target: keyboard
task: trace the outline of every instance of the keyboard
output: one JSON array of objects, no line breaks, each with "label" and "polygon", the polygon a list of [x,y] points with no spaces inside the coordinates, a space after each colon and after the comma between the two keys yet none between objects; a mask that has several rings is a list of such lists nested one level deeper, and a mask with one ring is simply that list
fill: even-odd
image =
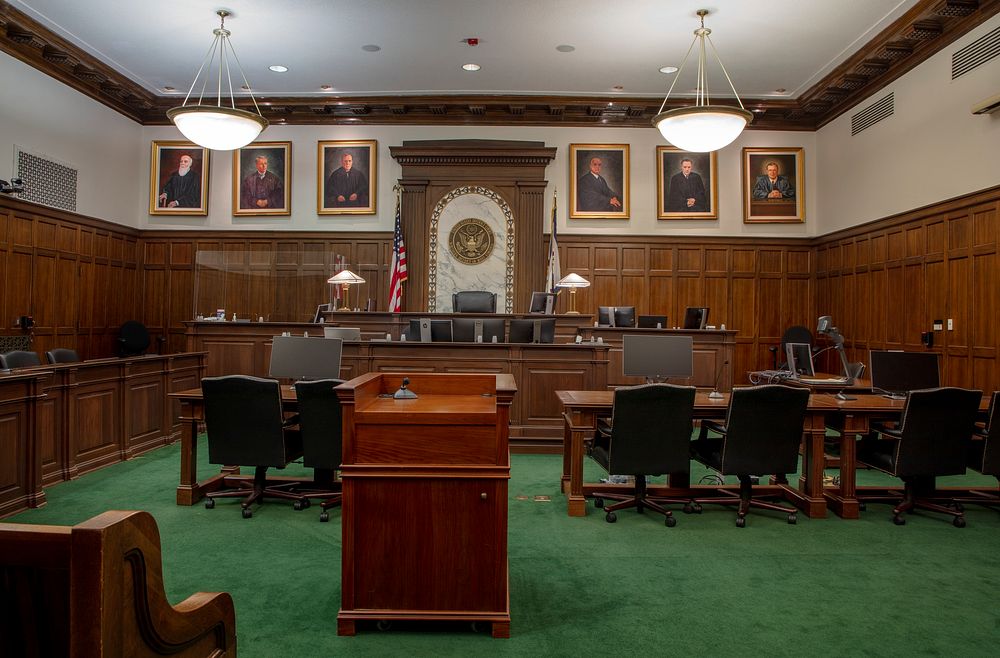
[{"label": "keyboard", "polygon": [[818,378],[800,377],[797,381],[808,384],[847,384],[847,378]]}]

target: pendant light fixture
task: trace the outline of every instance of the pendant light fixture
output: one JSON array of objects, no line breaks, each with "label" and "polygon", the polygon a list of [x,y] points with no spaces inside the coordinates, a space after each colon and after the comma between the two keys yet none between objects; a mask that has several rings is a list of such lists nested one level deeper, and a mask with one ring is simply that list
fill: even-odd
[{"label": "pendant light fixture", "polygon": [[[694,152],[708,152],[720,149],[733,142],[753,118],[753,114],[745,109],[721,60],[710,38],[711,30],[704,27],[704,17],[710,13],[702,8],[697,13],[701,21],[700,27],[694,31],[695,37],[662,104],[658,114],[652,119],[652,123],[671,144],[683,150]],[[693,48],[697,43],[699,50],[695,105],[663,111],[668,99],[681,74]],[[711,47],[713,52],[740,107],[709,104],[706,64],[706,41]]]},{"label": "pendant light fixture", "polygon": [[[252,93],[249,94],[257,113],[236,108],[229,65],[230,57],[234,60],[246,89],[250,88],[230,40],[230,31],[224,28],[225,19],[232,14],[227,10],[221,9],[216,12],[221,20],[220,27],[212,31],[215,37],[194,79],[182,106],[167,110],[167,116],[188,139],[200,146],[214,150],[232,150],[245,146],[254,140],[268,125],[268,121],[262,116]],[[202,104],[205,90],[211,76],[210,71],[218,55],[218,78],[216,88],[216,104]],[[198,94],[197,103],[189,106],[188,102],[207,64],[208,68]],[[228,106],[223,106],[223,77],[224,73],[228,89]]]}]

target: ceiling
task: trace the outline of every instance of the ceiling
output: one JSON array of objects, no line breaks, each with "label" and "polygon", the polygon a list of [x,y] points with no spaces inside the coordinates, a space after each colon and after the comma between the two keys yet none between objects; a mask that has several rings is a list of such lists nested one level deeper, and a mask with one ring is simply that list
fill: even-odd
[{"label": "ceiling", "polygon": [[[16,46],[33,46],[50,67],[62,67],[67,77],[88,78],[99,87],[111,85],[121,104],[134,107],[137,120],[154,123],[187,92],[219,24],[214,10],[225,7],[234,13],[226,22],[239,60],[256,97],[271,101],[293,121],[297,113],[338,116],[342,105],[353,118],[377,118],[380,98],[436,98],[444,106],[460,104],[471,117],[477,114],[475,98],[522,98],[529,107],[534,97],[546,97],[551,118],[553,103],[601,100],[623,104],[626,119],[654,114],[676,74],[661,74],[662,65],[680,66],[692,42],[699,8],[711,10],[705,24],[741,98],[766,109],[802,110],[824,86],[844,88],[834,101],[850,95],[869,80],[851,86],[834,79],[875,44],[902,40],[908,56],[929,39],[913,27],[928,15],[939,24],[928,35],[938,38],[973,13],[994,13],[997,0],[805,0],[764,4],[745,0],[629,0],[616,3],[605,0],[245,0],[138,2],[127,0],[8,0],[8,39]],[[694,52],[670,98],[685,99],[694,87],[697,60]],[[731,96],[723,75],[710,54],[709,89],[714,97]],[[386,115],[412,115],[403,104],[384,101]],[[26,60],[32,52],[17,52],[0,40],[0,47]],[[461,68],[466,63],[480,64],[481,70],[469,73]],[[289,67],[285,74],[268,70],[274,63]],[[890,69],[895,58],[882,57]]]}]

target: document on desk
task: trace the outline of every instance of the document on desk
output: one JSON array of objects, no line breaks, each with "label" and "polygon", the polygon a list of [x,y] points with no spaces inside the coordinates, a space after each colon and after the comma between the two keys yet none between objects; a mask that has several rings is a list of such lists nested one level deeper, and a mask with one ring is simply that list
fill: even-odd
[{"label": "document on desk", "polygon": [[817,378],[799,377],[798,381],[809,384],[846,384],[847,380],[844,378]]}]

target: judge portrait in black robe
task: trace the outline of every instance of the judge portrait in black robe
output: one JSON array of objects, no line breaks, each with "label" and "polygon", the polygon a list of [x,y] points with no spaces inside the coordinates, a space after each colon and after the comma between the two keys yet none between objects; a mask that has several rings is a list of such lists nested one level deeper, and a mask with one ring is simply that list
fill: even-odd
[{"label": "judge portrait in black robe", "polygon": [[171,174],[158,196],[158,205],[162,208],[199,208],[201,204],[201,178],[199,173],[193,170],[193,158],[186,153],[180,156],[178,170]]},{"label": "judge portrait in black robe", "polygon": [[243,179],[240,189],[240,209],[284,209],[284,193],[283,184],[280,178],[268,169],[268,156],[259,154],[255,159],[255,170]]},{"label": "judge portrait in black robe", "polygon": [[668,189],[668,195],[666,203],[666,212],[709,212],[709,206],[705,187],[702,177],[697,173],[693,171],[693,161],[685,157],[681,162],[681,171],[673,175],[670,179]]},{"label": "judge portrait in black robe", "polygon": [[347,207],[367,207],[369,203],[369,191],[368,180],[364,173],[353,167],[353,155],[349,153],[344,153],[340,162],[342,166],[331,173],[325,183],[325,206],[330,208]]}]

